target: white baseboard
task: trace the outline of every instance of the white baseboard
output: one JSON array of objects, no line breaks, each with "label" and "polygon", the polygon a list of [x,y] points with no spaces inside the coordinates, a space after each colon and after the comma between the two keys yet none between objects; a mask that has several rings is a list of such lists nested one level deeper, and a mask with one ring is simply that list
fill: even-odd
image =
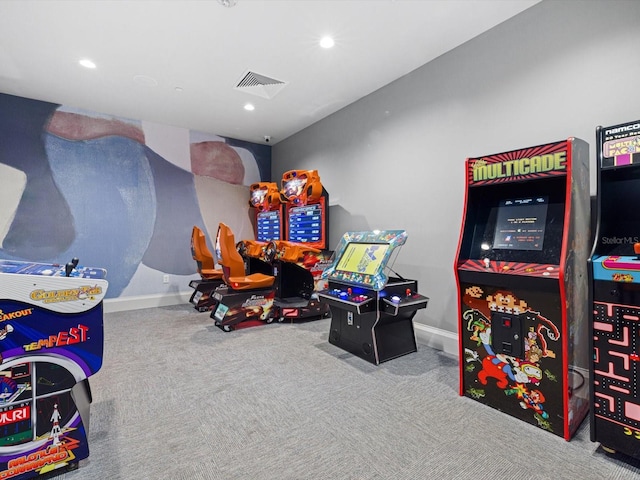
[{"label": "white baseboard", "polygon": [[458,335],[454,333],[434,327],[419,323],[414,322],[414,330],[416,335],[416,339],[418,343],[440,350],[457,358],[459,354]]},{"label": "white baseboard", "polygon": [[159,294],[135,296],[131,296],[104,300],[104,312],[108,313],[157,307],[181,304],[188,304],[192,291],[178,292],[166,294]]}]

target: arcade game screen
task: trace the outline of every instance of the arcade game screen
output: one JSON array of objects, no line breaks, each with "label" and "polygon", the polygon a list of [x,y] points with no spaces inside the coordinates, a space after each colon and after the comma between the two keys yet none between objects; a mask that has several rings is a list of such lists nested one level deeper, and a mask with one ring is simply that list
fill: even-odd
[{"label": "arcade game screen", "polygon": [[530,197],[526,198],[501,200],[497,209],[497,217],[493,245],[493,249],[533,250],[540,251],[543,247],[548,200],[546,197]]},{"label": "arcade game screen", "polygon": [[290,206],[287,211],[288,219],[288,236],[287,240],[292,242],[317,244],[324,243],[324,202],[321,198],[319,203],[302,206]]},{"label": "arcade game screen", "polygon": [[256,240],[266,242],[279,240],[282,238],[281,231],[281,215],[279,210],[274,210],[272,211],[262,211],[257,213],[257,231]]},{"label": "arcade game screen", "polygon": [[389,248],[388,244],[351,243],[349,243],[337,264],[336,269],[341,271],[371,275],[375,274],[379,270]]},{"label": "arcade game screen", "polygon": [[543,182],[529,182],[527,186],[529,196],[522,196],[523,185],[516,182],[509,184],[500,184],[480,189],[471,189],[469,195],[466,228],[473,229],[473,234],[465,237],[469,239],[462,249],[467,249],[470,259],[488,258],[498,261],[508,261],[547,264],[559,264],[563,234],[564,218],[564,176],[557,179],[547,179]]}]

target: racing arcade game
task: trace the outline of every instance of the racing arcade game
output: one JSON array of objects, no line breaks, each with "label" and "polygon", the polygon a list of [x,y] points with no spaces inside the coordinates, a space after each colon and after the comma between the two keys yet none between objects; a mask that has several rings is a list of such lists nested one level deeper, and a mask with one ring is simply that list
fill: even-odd
[{"label": "racing arcade game", "polygon": [[605,450],[611,453],[617,451],[640,460],[640,389],[638,377],[640,373],[640,242],[640,131],[640,120],[604,128],[598,127],[596,134],[597,150],[597,217],[595,241],[590,263],[592,312],[590,336],[593,355],[592,367],[590,371],[591,405],[590,413],[591,441],[600,442]]},{"label": "racing arcade game", "polygon": [[267,250],[268,242],[279,241],[283,238],[284,220],[284,206],[281,200],[280,192],[276,183],[264,182],[251,184],[249,205],[255,210],[255,240],[240,240],[237,244],[237,249],[244,259],[246,267],[248,273],[261,273],[273,276],[273,268],[270,262],[275,253]]},{"label": "racing arcade game", "polygon": [[277,184],[268,182],[260,182],[250,185],[250,197],[249,206],[255,209],[255,237],[258,242],[266,242],[283,239],[284,217],[284,206],[281,201],[280,192]]},{"label": "racing arcade game", "polygon": [[329,195],[321,182],[317,170],[291,170],[283,174],[280,194],[285,205],[286,230],[285,241],[300,243],[325,251],[328,247],[328,212]]},{"label": "racing arcade game", "polygon": [[[333,264],[322,274],[328,281],[328,289],[319,292],[320,300],[330,305],[332,316],[329,338],[329,342],[361,358],[377,365],[397,357],[417,351],[412,319],[418,309],[426,308],[429,299],[417,292],[417,281],[405,279],[393,271],[389,265],[393,254],[394,260],[401,246],[405,244],[408,234],[403,230],[348,232],[343,235],[333,257]],[[389,276],[389,272],[393,272],[396,276]]]},{"label": "racing arcade game", "polygon": [[103,354],[103,300],[108,288],[105,269],[79,266],[76,258],[65,265],[0,260],[0,424],[0,478],[17,478],[24,479],[77,468],[79,461],[89,456],[88,438],[91,397],[88,378],[101,369]]},{"label": "racing arcade game", "polygon": [[589,364],[588,341],[588,286],[586,269],[589,246],[589,208],[588,145],[582,140],[571,138],[563,141],[466,160],[465,206],[456,262],[454,266],[459,296],[459,322],[460,394],[570,440],[587,413],[588,403],[585,381]]},{"label": "racing arcade game", "polygon": [[234,235],[230,228],[224,223],[220,223],[216,237],[215,246],[216,259],[222,267],[224,284],[218,287],[212,294],[213,300],[210,317],[214,319],[216,325],[226,332],[230,332],[239,326],[245,327],[264,322],[271,323],[274,317],[272,312],[275,293],[274,282],[275,276],[259,273],[247,273],[246,266],[243,258],[237,250]]}]

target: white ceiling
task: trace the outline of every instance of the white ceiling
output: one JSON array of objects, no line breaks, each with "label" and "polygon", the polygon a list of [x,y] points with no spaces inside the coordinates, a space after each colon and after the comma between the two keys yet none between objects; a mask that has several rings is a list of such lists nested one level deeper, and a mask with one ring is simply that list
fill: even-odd
[{"label": "white ceiling", "polygon": [[[232,8],[223,7],[218,0],[144,0],[118,1],[0,0],[0,92],[135,119],[140,119],[260,143],[267,134],[274,144],[378,89],[539,2],[535,0],[239,0]],[[234,88],[248,70],[287,83],[271,100]],[[330,51],[318,47],[319,38],[330,33],[337,43]],[[88,57],[98,65],[95,70],[84,69],[77,62]],[[248,101],[256,106],[251,113],[242,108]]]}]

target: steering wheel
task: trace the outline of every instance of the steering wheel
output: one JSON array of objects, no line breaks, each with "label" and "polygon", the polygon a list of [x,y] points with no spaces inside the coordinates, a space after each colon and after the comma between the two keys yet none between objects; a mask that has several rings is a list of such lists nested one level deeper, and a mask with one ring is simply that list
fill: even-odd
[{"label": "steering wheel", "polygon": [[242,241],[237,242],[236,247],[237,251],[239,252],[242,257],[245,257],[247,251],[247,247],[245,242],[241,240]]},{"label": "steering wheel", "polygon": [[264,252],[264,257],[267,262],[272,262],[275,260],[277,252],[277,246],[275,242],[271,241],[266,245]]}]

